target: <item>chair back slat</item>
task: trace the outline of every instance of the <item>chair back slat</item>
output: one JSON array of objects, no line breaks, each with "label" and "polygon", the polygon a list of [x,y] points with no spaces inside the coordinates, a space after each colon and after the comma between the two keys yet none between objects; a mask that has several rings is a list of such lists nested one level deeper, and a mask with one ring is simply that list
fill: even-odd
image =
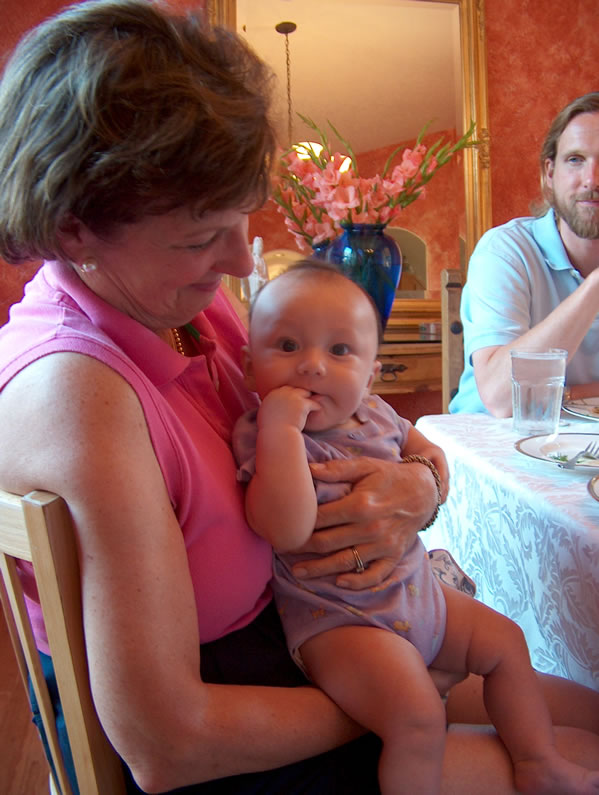
[{"label": "chair back slat", "polygon": [[[17,570],[15,559],[2,553],[0,562],[4,584],[8,595],[9,610],[6,614],[10,634],[12,639],[14,630],[20,644],[20,657],[25,663],[37,701],[54,767],[63,795],[71,795],[71,790],[60,750],[52,705],[33,635]],[[27,679],[23,679],[27,691]]]},{"label": "chair back slat", "polygon": [[28,678],[27,667],[15,621],[14,620],[8,593],[4,584],[5,577],[4,570],[5,561],[11,560],[7,558],[0,551],[0,593],[0,599],[11,643],[15,656],[18,668],[24,687],[28,689]]},{"label": "chair back slat", "polygon": [[80,795],[120,794],[125,792],[122,763],[103,732],[94,707],[90,687],[83,630],[79,566],[76,542],[71,517],[65,501],[56,495],[40,491],[32,492],[23,498],[0,490],[0,556],[2,564],[2,576],[6,592],[3,603],[11,636],[22,675],[30,674],[54,763],[59,787],[64,795],[72,795],[59,749],[51,703],[35,644],[17,568],[17,557],[32,562],[73,759]]},{"label": "chair back slat", "polygon": [[1,549],[7,554],[25,560],[31,561],[31,552],[20,497],[6,492],[1,492],[2,496],[0,520],[2,531]]},{"label": "chair back slat", "polygon": [[460,308],[463,283],[463,275],[461,271],[456,269],[446,269],[441,272],[441,321],[442,343],[442,402],[443,412],[447,414],[450,401],[457,392],[460,378],[464,368],[463,329],[460,316]]}]

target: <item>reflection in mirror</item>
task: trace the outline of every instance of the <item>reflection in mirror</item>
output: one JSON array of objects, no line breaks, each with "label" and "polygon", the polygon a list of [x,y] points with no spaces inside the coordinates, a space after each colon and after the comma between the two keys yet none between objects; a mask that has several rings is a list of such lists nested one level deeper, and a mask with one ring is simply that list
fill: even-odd
[{"label": "reflection in mirror", "polygon": [[[296,113],[310,117],[324,128],[329,119],[354,149],[362,177],[380,172],[388,156],[398,145],[412,146],[421,127],[431,121],[424,142],[429,145],[441,136],[452,141],[461,135],[472,119],[477,122],[477,139],[484,145],[457,155],[427,186],[426,195],[404,210],[392,224],[405,260],[403,284],[408,293],[435,297],[439,295],[441,269],[464,267],[474,243],[490,223],[488,135],[486,129],[486,74],[484,44],[484,0],[308,0],[291,0],[212,0],[209,6],[213,19],[236,28],[272,67],[277,76],[275,103],[281,145],[287,146],[290,128],[293,140],[307,140],[309,133]],[[297,250],[294,238],[285,229],[283,217],[271,203],[250,218],[250,239],[257,234],[265,240],[265,250]],[[274,27],[283,20],[295,21],[297,28],[286,40]],[[343,151],[343,144],[328,130],[333,148]]]}]

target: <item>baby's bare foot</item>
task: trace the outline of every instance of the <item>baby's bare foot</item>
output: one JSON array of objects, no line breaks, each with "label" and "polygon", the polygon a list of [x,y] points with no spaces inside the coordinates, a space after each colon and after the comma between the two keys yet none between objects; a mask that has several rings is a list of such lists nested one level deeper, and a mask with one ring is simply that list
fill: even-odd
[{"label": "baby's bare foot", "polygon": [[554,752],[549,758],[534,760],[526,760],[516,763],[514,767],[514,773],[516,790],[524,795],[599,795],[599,771],[592,771],[570,762]]}]

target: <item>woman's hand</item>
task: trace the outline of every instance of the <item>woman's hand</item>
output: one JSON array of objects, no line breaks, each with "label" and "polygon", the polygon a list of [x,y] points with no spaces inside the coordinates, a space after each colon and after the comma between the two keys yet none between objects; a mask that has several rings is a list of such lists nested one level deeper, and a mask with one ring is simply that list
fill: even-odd
[{"label": "woman's hand", "polygon": [[[365,457],[310,464],[313,475],[320,480],[331,482],[344,481],[352,483],[352,492],[341,499],[319,506],[315,533],[301,551],[318,553],[327,557],[303,561],[292,568],[298,579],[307,579],[333,574],[340,574],[336,581],[340,587],[359,590],[379,584],[389,576],[398,562],[412,545],[419,530],[428,522],[437,505],[437,490],[432,473],[426,466],[416,463],[396,463]],[[361,574],[356,572],[356,560],[351,547],[355,547],[366,568]]]}]

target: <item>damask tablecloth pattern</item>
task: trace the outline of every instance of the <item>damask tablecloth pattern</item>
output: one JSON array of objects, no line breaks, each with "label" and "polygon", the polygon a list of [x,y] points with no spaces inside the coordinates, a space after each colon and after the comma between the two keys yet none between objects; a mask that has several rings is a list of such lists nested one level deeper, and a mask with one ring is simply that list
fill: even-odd
[{"label": "damask tablecloth pattern", "polygon": [[[446,451],[450,469],[450,494],[434,525],[422,535],[427,548],[443,547],[449,550],[462,568],[476,581],[478,599],[516,621],[525,633],[534,666],[541,671],[561,675],[599,690],[599,503],[587,492],[588,470],[565,471],[550,462],[533,459],[517,451],[511,419],[502,420],[480,415],[435,415],[420,418],[415,427]],[[559,432],[599,433],[599,423],[574,420]]]}]

